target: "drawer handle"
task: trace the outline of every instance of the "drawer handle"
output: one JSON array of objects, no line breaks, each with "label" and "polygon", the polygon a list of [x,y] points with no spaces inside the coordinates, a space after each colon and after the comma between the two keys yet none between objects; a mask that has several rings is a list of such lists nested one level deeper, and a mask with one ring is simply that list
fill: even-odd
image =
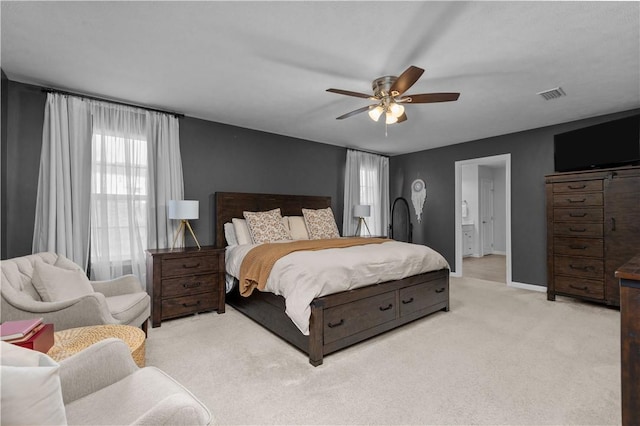
[{"label": "drawer handle", "polygon": [[583,245],[570,245],[569,247],[572,249],[579,250],[583,250],[587,249],[587,246]]},{"label": "drawer handle", "polygon": [[575,286],[570,284],[569,287],[570,287],[577,290],[588,291],[588,287],[587,286],[581,287]]},{"label": "drawer handle", "polygon": [[568,185],[569,190],[570,189],[583,189],[587,187],[585,186],[587,185],[583,184],[578,186]]},{"label": "drawer handle", "polygon": [[569,265],[571,269],[586,271],[594,270],[593,269],[593,267],[587,266],[576,266],[569,264],[571,265]]},{"label": "drawer handle", "polygon": [[201,286],[201,282],[195,282],[193,283],[187,283],[183,284],[183,288],[187,289],[190,288],[196,288]]},{"label": "drawer handle", "polygon": [[445,288],[439,288],[441,289],[436,289],[435,292],[437,293],[441,293],[445,291]]},{"label": "drawer handle", "polygon": [[329,328],[332,328],[340,326],[344,324],[344,319],[341,319],[339,322],[335,323],[329,323],[327,324]]},{"label": "drawer handle", "polygon": [[185,269],[189,269],[198,268],[200,265],[200,263],[197,263],[197,264],[189,266],[185,264],[183,264],[183,268]]},{"label": "drawer handle", "polygon": [[575,228],[571,227],[568,229],[572,232],[586,232],[586,228]]},{"label": "drawer handle", "polygon": [[414,298],[412,297],[407,300],[402,300],[402,303],[405,304],[409,304],[413,302],[414,300]]},{"label": "drawer handle", "polygon": [[586,200],[586,198],[583,198],[579,200],[576,200],[569,198],[566,200],[570,203],[584,203]]},{"label": "drawer handle", "polygon": [[198,302],[187,304],[189,303],[182,303],[183,307],[194,307],[200,305],[200,301],[196,301]]},{"label": "drawer handle", "polygon": [[390,303],[385,307],[380,306],[379,309],[381,311],[385,311],[390,309],[394,306],[392,305],[394,304]]},{"label": "drawer handle", "polygon": [[587,215],[587,213],[579,213],[581,214],[575,213],[570,213],[569,216],[572,217],[586,217]]}]

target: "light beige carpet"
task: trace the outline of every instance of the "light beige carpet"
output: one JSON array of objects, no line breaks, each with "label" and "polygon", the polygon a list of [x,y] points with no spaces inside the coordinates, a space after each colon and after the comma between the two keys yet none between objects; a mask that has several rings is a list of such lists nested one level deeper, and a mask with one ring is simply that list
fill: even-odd
[{"label": "light beige carpet", "polygon": [[163,322],[160,328],[150,328],[146,349],[147,364],[159,367],[185,385],[209,407],[220,424],[429,425],[433,424],[484,425],[601,425],[620,424],[620,340],[619,311],[560,297],[554,302],[546,301],[546,294],[507,287],[500,283],[467,278],[451,278],[451,311],[440,312],[378,337],[325,357],[323,366],[311,367],[305,355],[228,306],[225,314],[209,313]]}]

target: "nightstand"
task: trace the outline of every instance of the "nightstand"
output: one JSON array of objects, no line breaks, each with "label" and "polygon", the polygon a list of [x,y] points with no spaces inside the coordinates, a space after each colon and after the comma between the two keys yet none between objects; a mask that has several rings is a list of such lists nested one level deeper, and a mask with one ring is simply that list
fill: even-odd
[{"label": "nightstand", "polygon": [[175,249],[150,249],[146,251],[147,283],[147,291],[151,298],[151,319],[152,327],[159,327],[164,320],[201,312],[217,310],[220,315],[225,312],[225,272],[224,274],[225,249],[202,245],[201,249],[191,247]]}]

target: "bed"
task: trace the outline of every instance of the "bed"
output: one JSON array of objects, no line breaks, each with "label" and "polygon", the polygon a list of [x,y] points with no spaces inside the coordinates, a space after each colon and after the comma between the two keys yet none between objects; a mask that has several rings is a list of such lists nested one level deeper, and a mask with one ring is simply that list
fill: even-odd
[{"label": "bed", "polygon": [[[241,296],[238,284],[228,290],[226,303],[307,354],[312,366],[322,365],[324,356],[436,312],[449,310],[449,270],[445,260],[445,265],[440,265],[436,269],[395,280],[390,280],[313,298],[309,304],[308,332],[305,334],[286,312],[286,302],[285,297],[266,291],[253,291],[249,297]],[[278,208],[283,216],[302,216],[302,209],[324,209],[331,206],[331,197],[275,194],[265,194],[226,192],[214,193],[216,243],[218,247],[226,247],[224,224],[235,218],[242,218],[245,211],[262,212]],[[390,240],[379,245],[396,243]]]}]

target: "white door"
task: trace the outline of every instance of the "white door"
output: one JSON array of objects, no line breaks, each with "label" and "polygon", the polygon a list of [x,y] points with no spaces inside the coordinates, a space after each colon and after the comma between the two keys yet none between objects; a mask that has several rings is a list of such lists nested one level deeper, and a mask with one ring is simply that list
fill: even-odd
[{"label": "white door", "polygon": [[493,214],[493,206],[494,202],[493,197],[493,181],[486,179],[481,179],[480,188],[480,218],[481,224],[480,228],[481,248],[481,256],[493,253],[493,244],[494,234],[493,229],[494,225]]}]

